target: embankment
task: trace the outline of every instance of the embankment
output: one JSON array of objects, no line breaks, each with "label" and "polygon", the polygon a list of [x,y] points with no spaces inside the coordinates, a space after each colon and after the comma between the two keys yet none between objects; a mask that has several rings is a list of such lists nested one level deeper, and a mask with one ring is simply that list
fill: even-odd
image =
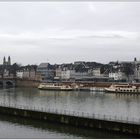
[{"label": "embankment", "polygon": [[12,107],[4,106],[0,106],[0,113],[3,114],[18,116],[23,117],[45,121],[57,123],[59,123],[76,126],[77,127],[93,128],[100,129],[110,131],[114,131],[124,133],[132,134],[138,136],[140,136],[140,126],[139,124],[123,122],[120,122],[108,120],[102,120],[94,118],[88,118],[77,116],[72,116],[72,115],[55,113],[41,111],[26,109],[21,107],[21,108]]},{"label": "embankment", "polygon": [[[36,87],[34,88],[38,87],[41,82],[39,81],[34,80],[22,79],[17,79],[16,82],[16,86],[19,87]],[[75,84],[80,85],[82,84],[84,87],[102,87],[100,88],[109,87],[112,83],[113,82],[90,82],[87,81],[83,82],[77,82],[75,83],[74,81]],[[72,82],[59,82],[59,84],[61,84],[70,85],[74,83]],[[132,85],[134,85],[138,87],[140,87],[140,83],[135,83]],[[115,84],[125,84],[125,85],[129,83],[113,83]]]},{"label": "embankment", "polygon": [[[19,87],[36,87],[34,88],[38,87],[38,86],[40,83],[40,81],[33,80],[21,79],[17,79],[16,82],[16,86]],[[100,82],[95,83],[81,82],[76,82],[77,85],[83,84],[85,88],[86,87],[109,87],[111,84],[112,83]],[[70,85],[74,83],[70,82],[59,82],[59,84],[61,84]]]},{"label": "embankment", "polygon": [[38,87],[38,86],[40,83],[40,81],[31,80],[19,79],[17,80],[16,81],[16,87],[34,87],[34,88]]}]

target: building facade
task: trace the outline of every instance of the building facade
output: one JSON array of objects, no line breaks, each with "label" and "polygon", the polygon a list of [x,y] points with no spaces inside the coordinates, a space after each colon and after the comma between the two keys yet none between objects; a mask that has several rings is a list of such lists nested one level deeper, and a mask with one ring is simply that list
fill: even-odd
[{"label": "building facade", "polygon": [[119,71],[120,72],[110,72],[109,74],[109,78],[112,78],[116,81],[126,80],[127,79],[125,74],[124,73]]},{"label": "building facade", "polygon": [[48,63],[41,63],[37,68],[37,74],[40,74],[42,78],[42,80],[46,81],[47,80],[53,80],[55,76],[55,71],[52,66]]}]

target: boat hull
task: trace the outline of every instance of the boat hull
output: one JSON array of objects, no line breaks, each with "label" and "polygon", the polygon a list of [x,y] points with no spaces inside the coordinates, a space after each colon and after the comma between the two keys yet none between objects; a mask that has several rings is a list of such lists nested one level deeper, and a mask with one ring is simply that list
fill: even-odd
[{"label": "boat hull", "polygon": [[52,86],[42,85],[44,86],[40,85],[38,88],[38,89],[43,90],[50,90],[63,91],[72,91],[73,89],[69,87],[65,87],[57,86]]},{"label": "boat hull", "polygon": [[55,91],[53,90],[58,91],[72,91],[72,89],[65,89],[53,88],[39,88],[37,89],[44,90],[50,90]]},{"label": "boat hull", "polygon": [[129,94],[140,94],[140,91],[134,92],[122,91],[117,91],[105,90],[106,93],[116,93]]}]

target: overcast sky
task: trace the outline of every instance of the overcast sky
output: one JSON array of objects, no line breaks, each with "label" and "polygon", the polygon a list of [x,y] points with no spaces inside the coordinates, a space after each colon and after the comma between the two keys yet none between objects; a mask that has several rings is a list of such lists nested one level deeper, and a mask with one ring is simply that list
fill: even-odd
[{"label": "overcast sky", "polygon": [[126,60],[132,60],[135,56],[139,61],[140,57],[140,2],[117,2],[111,2],[113,3],[105,2],[18,2],[0,2],[0,64],[4,56],[8,57],[9,54],[12,59],[12,63],[17,62],[17,63],[28,64],[38,64],[42,62],[49,62],[53,64],[58,63],[62,63],[78,61],[80,60],[85,61],[95,61],[104,63],[108,63],[109,61]]}]

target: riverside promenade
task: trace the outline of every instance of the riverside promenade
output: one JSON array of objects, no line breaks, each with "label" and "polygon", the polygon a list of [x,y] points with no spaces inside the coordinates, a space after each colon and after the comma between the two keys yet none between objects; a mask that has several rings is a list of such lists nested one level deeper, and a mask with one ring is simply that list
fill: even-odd
[{"label": "riverside promenade", "polygon": [[140,136],[140,119],[126,117],[114,116],[103,114],[105,115],[87,113],[83,112],[79,112],[70,110],[59,110],[50,108],[48,109],[39,107],[39,108],[20,105],[4,103],[0,103],[0,113],[3,114],[17,116],[29,118],[34,119],[56,123],[60,123],[64,124],[71,125],[78,127],[93,128],[105,130],[110,131],[114,131],[122,133],[126,133]]}]

